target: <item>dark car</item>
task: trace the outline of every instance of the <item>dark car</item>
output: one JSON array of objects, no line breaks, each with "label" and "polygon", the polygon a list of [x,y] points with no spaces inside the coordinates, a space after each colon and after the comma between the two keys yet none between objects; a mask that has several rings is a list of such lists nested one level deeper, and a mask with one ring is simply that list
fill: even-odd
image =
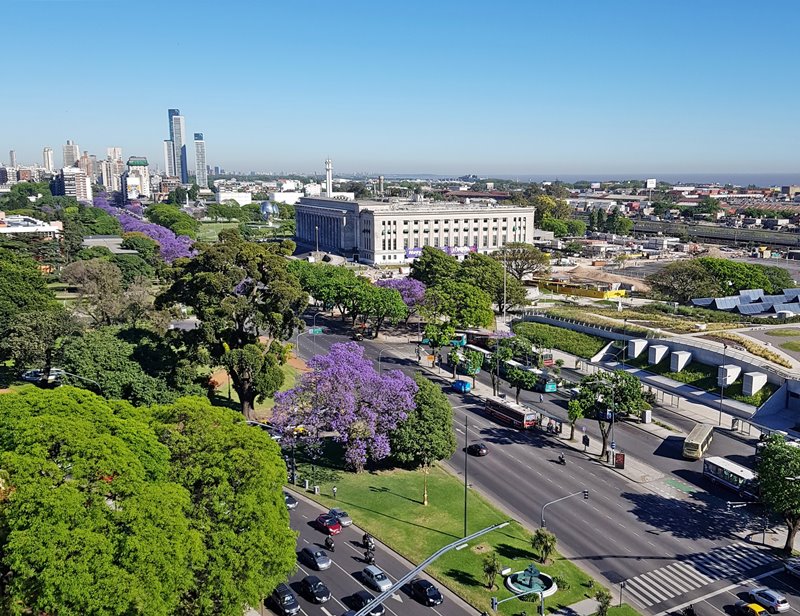
[{"label": "dark car", "polygon": [[302,549],[300,553],[300,558],[309,564],[315,569],[320,571],[329,569],[333,563],[328,555],[324,550],[307,546]]},{"label": "dark car", "polygon": [[[371,593],[365,590],[356,592],[353,596],[353,602],[359,611],[370,603],[374,602],[375,598]],[[383,616],[385,612],[385,607],[381,604],[376,604],[369,610],[369,616]]]},{"label": "dark car", "polygon": [[443,598],[439,590],[428,580],[417,578],[410,583],[411,593],[415,599],[424,605],[429,606],[435,606],[439,605],[443,602]]},{"label": "dark car", "polygon": [[317,576],[309,575],[304,578],[301,582],[301,592],[312,601],[320,604],[328,601],[331,597],[330,591],[327,587]]},{"label": "dark car", "polygon": [[315,521],[315,525],[322,531],[330,535],[335,535],[340,533],[342,529],[342,526],[337,518],[329,514],[321,514]]},{"label": "dark car", "polygon": [[295,509],[298,505],[297,500],[290,494],[284,490],[284,495],[286,507],[290,510]]},{"label": "dark car", "polygon": [[294,616],[300,612],[300,606],[294,594],[286,584],[282,583],[276,587],[271,596],[271,601],[278,614],[282,616]]},{"label": "dark car", "polygon": [[483,443],[474,443],[467,446],[467,451],[470,455],[479,456],[486,456],[488,453],[488,447]]}]

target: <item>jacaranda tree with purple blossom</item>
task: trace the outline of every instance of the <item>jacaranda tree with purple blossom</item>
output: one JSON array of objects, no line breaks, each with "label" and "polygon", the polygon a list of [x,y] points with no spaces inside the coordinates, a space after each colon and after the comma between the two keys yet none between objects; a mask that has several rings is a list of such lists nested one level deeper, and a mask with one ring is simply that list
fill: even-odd
[{"label": "jacaranda tree with purple blossom", "polygon": [[170,263],[179,258],[191,257],[196,253],[192,249],[193,240],[185,235],[178,236],[170,230],[164,227],[142,219],[131,213],[111,205],[106,194],[102,193],[94,198],[94,206],[103,210],[116,217],[121,225],[123,232],[128,233],[132,232],[143,233],[158,243],[160,248],[159,255],[165,262]]},{"label": "jacaranda tree with purple blossom", "polygon": [[426,285],[422,282],[413,278],[407,277],[403,278],[381,279],[376,282],[377,286],[397,290],[408,310],[406,321],[417,312],[417,308],[422,304],[425,295]]},{"label": "jacaranda tree with purple blossom", "polygon": [[[364,349],[354,342],[332,344],[329,354],[316,356],[309,361],[312,371],[303,375],[299,386],[276,395],[276,403],[271,421],[283,433],[287,445],[296,440],[313,447],[319,443],[320,433],[330,431],[338,433],[336,440],[344,445],[346,463],[357,472],[362,471],[368,460],[381,460],[390,454],[389,434],[401,424],[415,407],[414,397],[418,388],[413,380],[398,370],[385,371],[380,374],[375,371],[372,361],[364,357]],[[290,428],[301,425],[305,427],[302,432],[295,432]]]}]

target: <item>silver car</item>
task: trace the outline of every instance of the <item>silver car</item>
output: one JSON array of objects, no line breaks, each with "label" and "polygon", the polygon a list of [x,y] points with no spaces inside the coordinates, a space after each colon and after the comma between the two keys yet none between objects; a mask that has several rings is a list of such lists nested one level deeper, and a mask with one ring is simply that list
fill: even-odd
[{"label": "silver car", "polygon": [[320,571],[329,569],[332,565],[332,561],[325,551],[321,549],[309,547],[304,547],[301,551],[300,557],[315,569]]},{"label": "silver car", "polygon": [[333,508],[329,510],[328,514],[338,519],[339,522],[342,527],[346,527],[352,525],[352,520],[346,511],[345,511],[340,508]]},{"label": "silver car", "polygon": [[748,598],[752,601],[764,607],[772,613],[784,612],[789,610],[790,606],[785,597],[777,591],[764,587],[759,587],[748,590]]},{"label": "silver car", "polygon": [[391,581],[385,573],[381,569],[373,565],[371,565],[363,569],[362,574],[365,584],[377,590],[382,593],[390,589],[393,585]]},{"label": "silver car", "polygon": [[800,558],[789,558],[784,561],[784,571],[796,577],[800,577]]}]

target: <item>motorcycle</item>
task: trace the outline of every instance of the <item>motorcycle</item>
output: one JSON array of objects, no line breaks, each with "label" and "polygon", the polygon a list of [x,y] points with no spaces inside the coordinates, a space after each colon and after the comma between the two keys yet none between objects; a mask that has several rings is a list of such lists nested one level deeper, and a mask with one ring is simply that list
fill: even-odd
[{"label": "motorcycle", "polygon": [[692,604],[685,608],[681,611],[682,616],[697,616],[696,612]]},{"label": "motorcycle", "polygon": [[558,463],[562,465],[566,465],[566,459],[563,453],[560,453],[558,459]]},{"label": "motorcycle", "polygon": [[375,547],[374,539],[368,534],[365,534],[363,538],[363,544],[365,548],[366,549],[370,551],[374,551]]},{"label": "motorcycle", "polygon": [[371,565],[375,565],[375,559],[374,554],[371,550],[367,550],[364,556],[364,560],[367,564]]},{"label": "motorcycle", "polygon": [[325,547],[331,552],[335,552],[335,544],[334,540],[330,537],[327,537],[325,541]]}]

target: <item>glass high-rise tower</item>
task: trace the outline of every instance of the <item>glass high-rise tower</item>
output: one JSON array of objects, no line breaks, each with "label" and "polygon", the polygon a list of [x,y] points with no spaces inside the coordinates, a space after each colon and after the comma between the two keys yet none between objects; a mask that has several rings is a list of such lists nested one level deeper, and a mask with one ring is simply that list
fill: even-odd
[{"label": "glass high-rise tower", "polygon": [[195,151],[195,156],[196,184],[202,189],[208,188],[208,184],[206,160],[205,142],[203,133],[194,133]]},{"label": "glass high-rise tower", "polygon": [[170,145],[165,141],[166,154],[168,159],[167,164],[168,171],[173,171],[175,176],[180,178],[181,183],[188,184],[188,178],[187,155],[185,141],[185,125],[184,118],[180,113],[180,109],[169,109],[168,112],[170,136],[172,155],[170,160],[169,153]]}]

